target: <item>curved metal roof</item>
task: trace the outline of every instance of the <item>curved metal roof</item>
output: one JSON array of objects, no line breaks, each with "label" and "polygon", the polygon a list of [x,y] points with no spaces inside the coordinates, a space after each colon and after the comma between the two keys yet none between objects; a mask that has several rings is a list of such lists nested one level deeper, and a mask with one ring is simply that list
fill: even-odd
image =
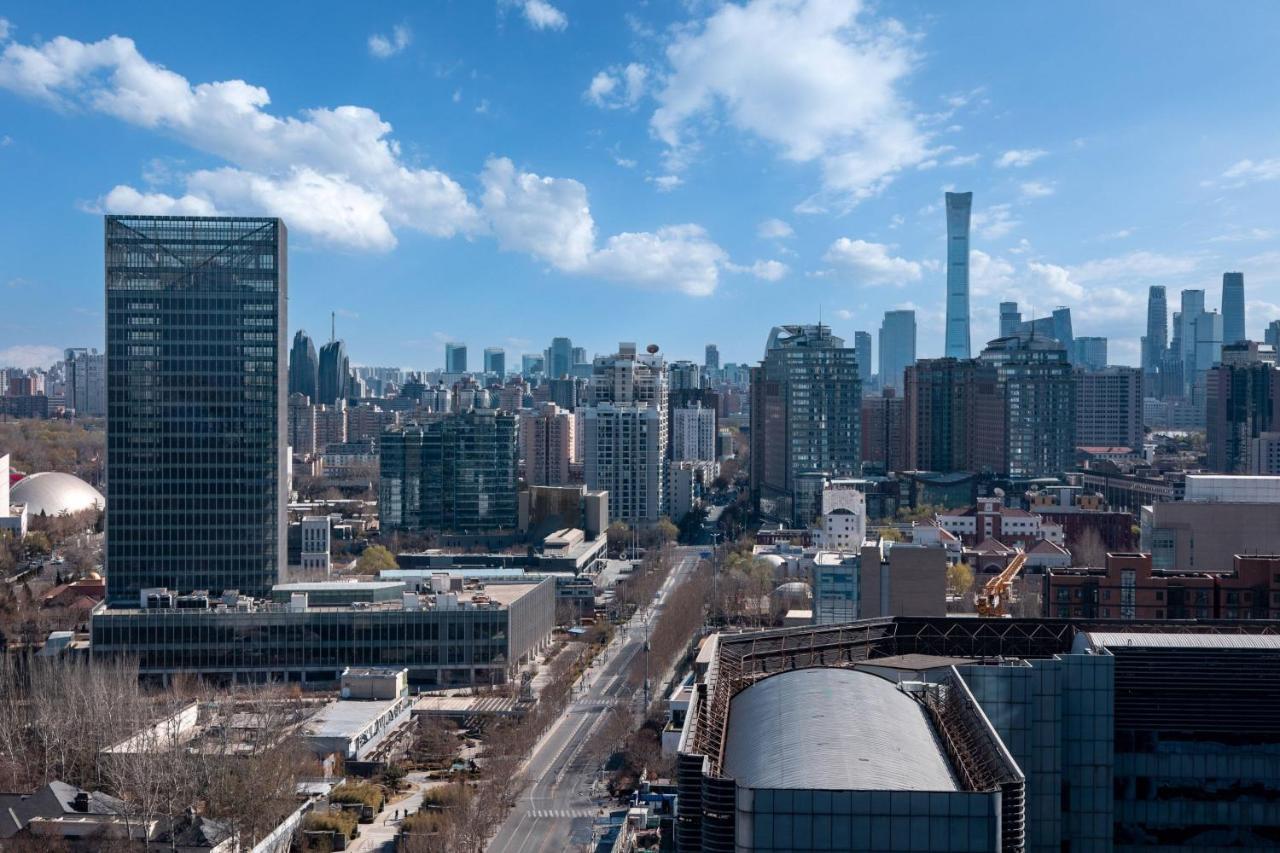
[{"label": "curved metal roof", "polygon": [[60,472],[44,472],[28,475],[11,488],[10,501],[14,504],[25,504],[29,515],[34,516],[42,513],[55,517],[63,512],[74,513],[94,507],[105,508],[105,499],[96,489],[74,475]]},{"label": "curved metal roof", "polygon": [[956,791],[960,789],[944,752],[922,706],[889,681],[869,673],[845,669],[813,668],[787,671],[761,680],[734,697],[730,705],[723,771],[741,787],[783,789]]}]

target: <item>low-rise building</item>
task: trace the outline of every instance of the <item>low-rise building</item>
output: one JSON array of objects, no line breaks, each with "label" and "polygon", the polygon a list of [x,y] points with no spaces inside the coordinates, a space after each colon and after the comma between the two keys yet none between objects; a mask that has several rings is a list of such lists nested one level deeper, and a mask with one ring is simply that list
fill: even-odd
[{"label": "low-rise building", "polygon": [[92,656],[97,657],[127,655],[137,661],[142,676],[163,680],[185,672],[220,680],[336,681],[347,667],[402,666],[415,686],[441,686],[503,683],[548,642],[555,623],[555,581],[548,577],[535,582],[481,585],[441,594],[402,594],[392,601],[356,601],[344,606],[313,606],[289,596],[288,604],[226,596],[220,600],[155,593],[147,599],[161,606],[148,608],[105,608],[94,613],[90,623]]}]

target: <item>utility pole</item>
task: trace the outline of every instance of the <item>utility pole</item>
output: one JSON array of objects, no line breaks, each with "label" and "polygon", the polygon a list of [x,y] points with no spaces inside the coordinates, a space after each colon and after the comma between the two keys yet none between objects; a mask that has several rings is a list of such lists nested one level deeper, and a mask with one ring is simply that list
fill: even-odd
[{"label": "utility pole", "polygon": [[717,617],[719,608],[718,589],[718,542],[721,534],[714,531],[711,535],[713,539],[713,550],[712,554],[713,572],[713,590],[712,613],[712,620],[714,624]]}]

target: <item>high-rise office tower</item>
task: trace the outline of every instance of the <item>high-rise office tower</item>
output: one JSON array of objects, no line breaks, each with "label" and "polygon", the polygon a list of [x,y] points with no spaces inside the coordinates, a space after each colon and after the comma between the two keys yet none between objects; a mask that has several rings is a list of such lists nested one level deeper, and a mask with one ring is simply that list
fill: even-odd
[{"label": "high-rise office tower", "polygon": [[813,521],[803,501],[797,502],[799,477],[820,472],[832,476],[857,476],[860,472],[860,407],[862,391],[855,351],[825,325],[790,325],[772,329],[762,362],[751,370],[751,485],[756,503],[764,515],[800,525]]},{"label": "high-rise office tower", "polygon": [[1205,291],[1195,289],[1184,289],[1180,295],[1181,300],[1180,309],[1177,315],[1178,327],[1176,335],[1180,343],[1180,353],[1184,366],[1184,385],[1191,385],[1195,372],[1196,335],[1195,325],[1201,314],[1205,313]]},{"label": "high-rise office tower", "polygon": [[972,193],[949,193],[945,194],[947,226],[947,294],[946,311],[945,356],[957,358],[969,358],[971,353],[970,332],[970,289],[969,285],[970,221],[972,202]]},{"label": "high-rise office tower", "polygon": [[870,385],[873,374],[873,338],[870,332],[864,331],[854,331],[854,347],[858,365],[859,378],[865,388]]},{"label": "high-rise office tower", "polygon": [[1063,306],[1059,306],[1052,311],[1051,319],[1054,338],[1063,344],[1069,360],[1073,360],[1076,352],[1070,308]]},{"label": "high-rise office tower", "polygon": [[1120,447],[1138,450],[1142,448],[1143,434],[1142,370],[1138,368],[1122,366],[1109,366],[1099,369],[1076,369],[1076,445],[1083,447]]},{"label": "high-rise office tower", "polygon": [[1022,318],[1017,302],[1008,301],[999,303],[999,337],[1005,337],[1017,333],[1022,323]]},{"label": "high-rise office tower", "polygon": [[669,386],[672,391],[678,391],[700,389],[703,385],[702,368],[692,361],[682,360],[673,362],[669,366]]},{"label": "high-rise office tower", "polygon": [[72,348],[66,350],[64,363],[67,405],[73,409],[78,416],[102,417],[106,415],[106,356],[95,349]]},{"label": "high-rise office tower", "polygon": [[318,358],[317,391],[313,403],[332,406],[348,398],[352,392],[350,368],[343,340],[332,340],[321,347]]},{"label": "high-rise office tower", "polygon": [[1274,350],[1280,353],[1280,320],[1273,320],[1266,328],[1264,335],[1264,342],[1272,346]]},{"label": "high-rise office tower", "polygon": [[304,394],[314,402],[318,402],[318,379],[319,365],[317,352],[312,340],[304,330],[299,330],[295,334],[290,352],[288,392]]},{"label": "high-rise office tower", "polygon": [[501,379],[505,377],[505,352],[502,348],[496,347],[489,347],[484,350],[484,372],[488,375],[495,375]]},{"label": "high-rise office tower", "polygon": [[944,473],[979,470],[973,454],[973,442],[977,432],[980,374],[986,371],[988,391],[994,386],[994,371],[972,359],[937,358],[919,360],[905,371],[904,411],[906,467],[910,470],[934,471]]},{"label": "high-rise office tower", "polygon": [[709,371],[718,371],[720,368],[720,356],[716,344],[707,344],[705,348],[705,355],[704,366]]},{"label": "high-rise office tower", "polygon": [[573,367],[575,368],[580,365],[584,365],[589,364],[586,355],[586,350],[582,347],[576,346],[572,348],[571,355],[571,362]]},{"label": "high-rise office tower", "polygon": [[1232,344],[1247,339],[1246,324],[1246,311],[1243,272],[1225,272],[1223,276],[1221,313],[1223,318],[1223,344]]},{"label": "high-rise office tower", "polygon": [[533,411],[525,411],[520,414],[519,431],[521,454],[524,461],[526,483],[531,486],[548,485],[565,485],[570,483],[570,463],[575,461],[575,418],[572,412],[559,407],[554,403],[548,403]]},{"label": "high-rise office tower", "polygon": [[1168,345],[1168,310],[1165,286],[1154,285],[1149,288],[1146,333],[1142,355],[1142,370],[1149,376],[1158,372]]},{"label": "high-rise office tower", "polygon": [[1206,446],[1209,469],[1218,473],[1241,474],[1250,473],[1250,457],[1253,444],[1266,434],[1280,430],[1280,369],[1276,368],[1276,352],[1268,347],[1264,349],[1254,342],[1240,342],[1223,346],[1220,362],[1206,372]]},{"label": "high-rise office tower", "polygon": [[991,341],[978,358],[981,362],[994,368],[999,400],[997,410],[1002,419],[997,428],[978,427],[975,454],[990,461],[993,472],[1015,478],[1053,476],[1072,469],[1075,453],[1075,376],[1063,344],[1056,339],[1021,334]]},{"label": "high-rise office tower", "polygon": [[522,374],[527,378],[531,378],[545,373],[545,357],[541,354],[528,354],[522,354],[521,360]]},{"label": "high-rise office tower", "polygon": [[917,330],[914,310],[893,310],[885,313],[879,333],[879,356],[880,384],[882,388],[902,389],[903,375],[906,367],[915,362]]},{"label": "high-rise office tower", "polygon": [[552,378],[559,378],[571,374],[573,363],[573,347],[571,339],[566,337],[557,337],[552,339],[550,348],[546,351],[546,372]]},{"label": "high-rise office tower", "polygon": [[1074,364],[1087,370],[1098,371],[1106,367],[1108,363],[1108,337],[1082,336],[1074,339]]},{"label": "high-rise office tower", "polygon": [[461,533],[489,532],[514,529],[518,520],[517,494],[518,452],[516,415],[492,410],[476,410],[448,415],[421,425],[410,425],[386,431],[381,438],[379,508],[381,524],[388,529],[427,530]]},{"label": "high-rise office tower", "polygon": [[108,600],[113,604],[138,605],[142,589],[164,587],[181,592],[238,590],[247,595],[267,597],[287,559],[285,512],[289,460],[283,442],[286,425],[287,232],[282,221],[274,218],[109,216],[105,220],[105,272],[108,382],[106,563]]},{"label": "high-rise office tower", "polygon": [[467,372],[467,345],[459,342],[446,342],[445,347],[445,373],[458,374]]}]

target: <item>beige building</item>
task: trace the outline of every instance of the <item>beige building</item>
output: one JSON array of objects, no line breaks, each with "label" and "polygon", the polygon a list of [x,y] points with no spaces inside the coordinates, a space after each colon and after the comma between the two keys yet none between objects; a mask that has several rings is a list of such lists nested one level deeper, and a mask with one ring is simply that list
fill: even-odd
[{"label": "beige building", "polygon": [[944,616],[946,611],[946,587],[947,553],[945,548],[883,541],[878,544],[869,544],[863,547],[859,567],[859,618],[871,618],[883,616]]},{"label": "beige building", "polygon": [[520,413],[520,439],[521,457],[524,462],[526,483],[531,486],[552,485],[564,485],[571,482],[570,465],[578,460],[575,454],[576,420],[573,413],[560,408],[555,403],[545,403],[538,410]]}]

